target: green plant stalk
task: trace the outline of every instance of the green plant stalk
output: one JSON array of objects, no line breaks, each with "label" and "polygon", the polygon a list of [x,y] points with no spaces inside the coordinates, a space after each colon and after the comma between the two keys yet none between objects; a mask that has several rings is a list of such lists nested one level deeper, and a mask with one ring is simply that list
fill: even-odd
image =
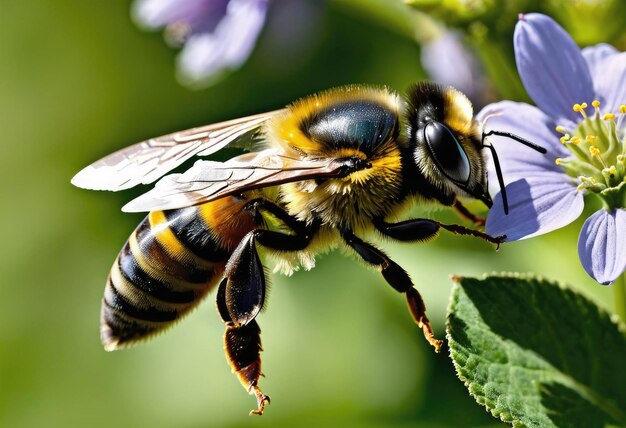
[{"label": "green plant stalk", "polygon": [[617,279],[614,285],[614,289],[615,309],[615,313],[621,318],[622,322],[626,323],[626,271]]}]

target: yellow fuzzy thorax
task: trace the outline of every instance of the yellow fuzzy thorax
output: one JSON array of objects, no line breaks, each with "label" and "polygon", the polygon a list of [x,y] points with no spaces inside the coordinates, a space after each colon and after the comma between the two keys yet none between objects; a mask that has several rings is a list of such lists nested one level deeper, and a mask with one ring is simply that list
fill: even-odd
[{"label": "yellow fuzzy thorax", "polygon": [[371,101],[382,106],[400,117],[404,102],[397,93],[385,88],[356,85],[333,89],[296,101],[283,112],[267,122],[264,131],[270,145],[279,148],[286,153],[295,157],[336,159],[347,157],[358,157],[369,162],[372,167],[355,172],[344,178],[320,180],[307,180],[281,185],[281,200],[289,213],[304,221],[311,222],[315,219],[321,220],[323,227],[346,227],[357,231],[369,227],[372,217],[384,215],[392,209],[388,204],[400,191],[402,179],[401,143],[397,141],[385,141],[368,156],[356,147],[330,147],[324,143],[310,138],[303,130],[303,123],[323,110],[338,104],[354,101]]},{"label": "yellow fuzzy thorax", "polygon": [[288,153],[293,152],[310,156],[322,156],[327,157],[332,154],[328,153],[324,146],[305,135],[301,128],[302,122],[328,106],[342,102],[370,100],[387,107],[398,115],[402,107],[401,97],[396,93],[384,88],[359,85],[348,86],[336,88],[301,99],[293,103],[282,113],[277,115],[266,123],[264,131],[272,145],[277,145]]},{"label": "yellow fuzzy thorax", "polygon": [[315,218],[321,219],[324,225],[332,227],[345,227],[358,232],[368,228],[373,217],[384,216],[394,208],[388,204],[399,194],[402,182],[401,159],[399,147],[393,142],[389,142],[381,147],[376,156],[369,158],[371,168],[355,172],[344,178],[330,179],[320,182],[309,180],[286,184],[281,187],[282,201],[286,206],[289,213],[304,221],[311,222]]}]

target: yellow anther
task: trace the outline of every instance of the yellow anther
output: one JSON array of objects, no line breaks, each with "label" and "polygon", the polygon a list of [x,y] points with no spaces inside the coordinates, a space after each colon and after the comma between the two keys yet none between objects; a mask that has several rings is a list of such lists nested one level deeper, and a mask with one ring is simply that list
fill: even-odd
[{"label": "yellow anther", "polygon": [[585,118],[587,117],[585,112],[584,110],[587,106],[587,104],[585,103],[579,104],[577,103],[572,107],[574,111],[579,113]]},{"label": "yellow anther", "polygon": [[593,143],[597,141],[598,137],[594,135],[588,135],[585,137],[585,141],[590,142],[588,143]]},{"label": "yellow anther", "polygon": [[567,133],[561,137],[560,138],[561,143],[565,144],[566,143],[569,141],[570,137],[571,136]]},{"label": "yellow anther", "polygon": [[566,133],[565,128],[561,126],[556,126],[555,131],[559,133],[564,134]]},{"label": "yellow anther", "polygon": [[598,147],[594,146],[590,146],[589,148],[589,152],[590,152],[592,156],[599,156],[600,154],[600,149]]},{"label": "yellow anther", "polygon": [[613,120],[615,119],[615,115],[611,113],[607,113],[603,115],[602,119],[605,120]]},{"label": "yellow anther", "polygon": [[575,136],[570,139],[570,142],[576,145],[580,144],[580,138],[576,136]]},{"label": "yellow anther", "polygon": [[610,166],[608,170],[610,175],[615,175],[617,174],[617,170],[615,166],[613,165],[611,166]]},{"label": "yellow anther", "polygon": [[562,161],[562,159],[560,158],[556,158],[555,160],[555,164],[558,165],[560,165]]},{"label": "yellow anther", "polygon": [[626,114],[626,105],[620,105],[619,108],[620,113],[625,114]]},{"label": "yellow anther", "polygon": [[593,101],[592,102],[592,106],[594,107],[596,116],[599,116],[600,113],[599,109],[600,105],[600,101],[599,100],[595,100]]}]

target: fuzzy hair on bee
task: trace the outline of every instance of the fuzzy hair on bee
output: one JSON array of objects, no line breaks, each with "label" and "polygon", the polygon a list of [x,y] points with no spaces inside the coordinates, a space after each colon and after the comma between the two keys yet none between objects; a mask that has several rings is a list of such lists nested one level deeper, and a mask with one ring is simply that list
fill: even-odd
[{"label": "fuzzy hair on bee", "polygon": [[[515,135],[493,130],[486,134],[474,118],[471,103],[460,91],[423,81],[411,87],[405,97],[386,87],[354,85],[332,89],[299,99],[283,109],[182,131],[151,139],[120,150],[83,169],[71,181],[76,186],[89,189],[117,191],[158,181],[152,189],[125,205],[123,211],[150,213],[132,234],[117,257],[105,287],[101,317],[101,338],[107,351],[129,346],[168,328],[196,306],[214,288],[218,312],[225,325],[224,346],[228,362],[245,389],[256,397],[257,406],[251,413],[262,414],[270,398],[260,390],[261,362],[260,328],[256,320],[266,300],[267,286],[264,262],[258,250],[275,260],[275,270],[288,274],[301,267],[311,270],[318,254],[338,247],[381,273],[384,281],[406,298],[411,315],[428,342],[438,351],[442,342],[435,338],[421,297],[408,273],[368,239],[373,236],[414,244],[432,239],[443,229],[454,234],[472,236],[498,246],[504,239],[458,224],[446,224],[430,218],[405,218],[407,209],[416,204],[433,203],[455,209],[462,217],[480,227],[485,222],[466,208],[458,197],[475,198],[491,206],[484,148],[491,151],[506,210],[506,194],[495,150],[485,140],[490,135],[504,135],[537,151],[545,150]],[[166,174],[194,156],[208,156],[229,145],[243,145],[249,152],[222,162],[200,159],[184,173]]]}]

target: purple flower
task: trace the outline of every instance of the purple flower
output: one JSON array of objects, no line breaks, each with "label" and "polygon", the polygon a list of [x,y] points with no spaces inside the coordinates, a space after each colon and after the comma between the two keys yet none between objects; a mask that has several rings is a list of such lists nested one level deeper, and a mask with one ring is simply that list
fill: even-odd
[{"label": "purple flower", "polygon": [[507,139],[496,137],[489,140],[497,149],[502,166],[511,214],[504,215],[501,198],[496,196],[487,220],[486,231],[492,235],[506,234],[509,242],[547,233],[570,223],[583,213],[585,198],[598,198],[604,206],[585,220],[578,242],[579,257],[586,272],[597,281],[605,285],[612,284],[626,268],[626,118],[626,55],[605,44],[580,50],[570,36],[553,19],[541,14],[528,14],[520,17],[513,36],[518,71],[528,93],[537,106],[506,101],[489,105],[478,114],[479,120],[485,120],[485,128],[512,132],[545,147],[548,151],[547,156],[531,152]]},{"label": "purple flower", "polygon": [[481,66],[474,53],[466,47],[459,33],[444,29],[422,44],[421,53],[421,63],[431,79],[443,85],[451,86],[461,91],[471,100],[474,105],[482,106],[493,100]]},{"label": "purple flower", "polygon": [[268,0],[136,0],[134,7],[134,15],[140,24],[152,29],[165,27],[168,40],[176,44],[185,44],[178,58],[178,68],[182,80],[192,85],[213,83],[226,71],[238,68],[249,56],[264,25],[268,6]]}]

